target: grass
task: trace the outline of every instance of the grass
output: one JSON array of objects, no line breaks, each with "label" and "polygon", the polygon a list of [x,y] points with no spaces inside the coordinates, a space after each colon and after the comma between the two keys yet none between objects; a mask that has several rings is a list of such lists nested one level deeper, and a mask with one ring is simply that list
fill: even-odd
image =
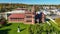
[{"label": "grass", "polygon": [[[20,23],[8,23],[8,24],[0,28],[0,34],[29,34],[29,30],[28,30],[30,26],[30,24],[26,24]],[[18,24],[20,28],[20,31],[22,32],[17,32],[18,28]],[[33,27],[32,25],[33,30],[35,30],[35,27],[36,23]],[[53,24],[52,25],[57,28],[59,26],[57,26]],[[52,23],[51,21],[50,23]],[[43,25],[42,23],[41,25]],[[43,29],[45,29],[44,27]],[[58,21],[57,20],[57,22],[58,22]],[[45,26],[46,26],[46,25],[45,24]],[[37,28],[38,28],[38,27],[37,26]],[[59,29],[60,31],[60,28]]]},{"label": "grass", "polygon": [[[30,34],[28,32],[29,24],[25,24],[19,23],[12,23],[12,24],[4,26],[5,27],[0,28],[0,34]],[[18,24],[20,27],[21,32],[17,32]]]},{"label": "grass", "polygon": [[56,18],[55,20],[60,26],[60,18]]}]

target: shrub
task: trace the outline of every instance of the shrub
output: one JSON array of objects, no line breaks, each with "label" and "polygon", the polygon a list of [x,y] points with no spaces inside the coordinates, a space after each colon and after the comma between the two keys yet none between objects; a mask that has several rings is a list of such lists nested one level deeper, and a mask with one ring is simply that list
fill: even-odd
[{"label": "shrub", "polygon": [[30,29],[30,33],[37,34],[60,34],[59,31],[60,33],[60,27],[57,27],[59,26],[51,21],[47,21],[52,25],[50,25],[46,23],[42,24],[43,23],[39,24],[31,25],[29,31]]},{"label": "shrub", "polygon": [[29,29],[28,27],[29,33],[29,34],[33,34],[32,27],[31,26],[33,25],[30,25]]},{"label": "shrub", "polygon": [[7,22],[7,21],[3,16],[0,20],[0,25],[2,25],[2,26],[8,23]]}]

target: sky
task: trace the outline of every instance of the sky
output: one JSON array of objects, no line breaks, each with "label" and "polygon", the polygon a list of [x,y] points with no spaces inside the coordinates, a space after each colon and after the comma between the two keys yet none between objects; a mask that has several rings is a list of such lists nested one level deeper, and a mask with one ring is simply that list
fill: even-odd
[{"label": "sky", "polygon": [[0,3],[18,3],[29,4],[56,4],[56,5],[60,4],[60,0],[0,0]]}]

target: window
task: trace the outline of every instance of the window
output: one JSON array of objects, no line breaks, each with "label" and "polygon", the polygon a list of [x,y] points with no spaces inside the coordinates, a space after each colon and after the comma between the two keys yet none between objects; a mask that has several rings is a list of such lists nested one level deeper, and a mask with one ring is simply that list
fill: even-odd
[{"label": "window", "polygon": [[32,20],[28,20],[25,22],[32,22]]},{"label": "window", "polygon": [[26,18],[32,18],[32,16],[26,16]]},{"label": "window", "polygon": [[13,19],[25,19],[23,18],[10,18]]},{"label": "window", "polygon": [[9,18],[12,20],[24,20],[24,18]]},{"label": "window", "polygon": [[31,12],[26,12],[26,14],[31,14]]}]

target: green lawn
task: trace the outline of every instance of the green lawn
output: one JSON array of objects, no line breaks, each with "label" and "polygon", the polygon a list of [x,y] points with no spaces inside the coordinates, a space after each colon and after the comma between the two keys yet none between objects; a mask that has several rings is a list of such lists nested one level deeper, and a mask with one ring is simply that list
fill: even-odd
[{"label": "green lawn", "polygon": [[[51,21],[49,21],[49,22],[51,25],[49,25],[48,23],[45,23],[45,24],[41,23],[40,24],[34,24],[34,25],[32,25],[32,27],[30,28],[31,25],[30,24],[23,24],[23,23],[8,23],[8,24],[0,28],[0,34],[29,34],[31,31],[35,33],[37,33],[39,31],[39,33],[43,33],[43,32],[46,32],[44,34],[48,32],[46,30],[49,30],[49,33],[51,30],[54,32],[56,31],[57,32],[60,34],[59,32],[60,32],[60,27],[59,26]],[[20,26],[20,30],[21,32],[17,32],[17,29],[18,29],[18,25]],[[55,31],[52,30],[55,30]],[[32,28],[32,29],[31,28]],[[54,28],[54,29],[53,29]],[[43,31],[42,31],[43,30]]]},{"label": "green lawn", "polygon": [[[28,32],[29,24],[27,25],[28,24],[16,23],[11,23],[13,24],[9,24],[1,28],[0,29],[0,34],[30,34]],[[21,32],[17,32],[18,24],[20,26]]]}]

